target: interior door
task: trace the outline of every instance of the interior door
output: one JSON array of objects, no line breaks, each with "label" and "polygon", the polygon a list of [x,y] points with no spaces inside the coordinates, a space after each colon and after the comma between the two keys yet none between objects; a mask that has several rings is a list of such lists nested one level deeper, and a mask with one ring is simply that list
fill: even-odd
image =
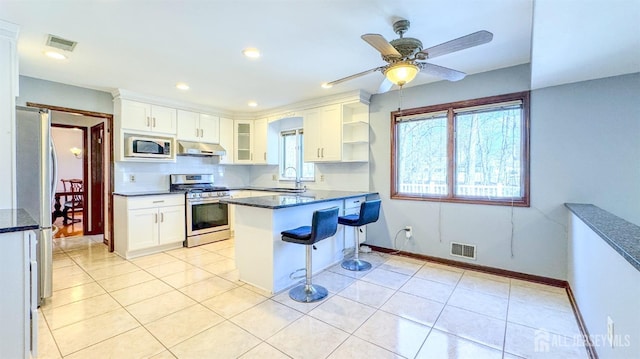
[{"label": "interior door", "polygon": [[91,194],[90,209],[91,213],[90,220],[91,221],[90,230],[86,232],[91,235],[104,233],[104,170],[104,123],[100,123],[90,128],[91,169],[90,180],[90,190]]}]

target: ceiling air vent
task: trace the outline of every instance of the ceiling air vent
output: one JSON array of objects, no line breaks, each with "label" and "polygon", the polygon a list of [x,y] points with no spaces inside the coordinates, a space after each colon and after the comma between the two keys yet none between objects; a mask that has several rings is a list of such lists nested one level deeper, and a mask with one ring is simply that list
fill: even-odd
[{"label": "ceiling air vent", "polygon": [[450,255],[453,256],[466,258],[476,260],[476,245],[463,244],[454,242],[451,242],[451,251]]},{"label": "ceiling air vent", "polygon": [[66,51],[72,52],[74,49],[77,44],[77,42],[65,39],[49,34],[47,40],[46,45]]}]

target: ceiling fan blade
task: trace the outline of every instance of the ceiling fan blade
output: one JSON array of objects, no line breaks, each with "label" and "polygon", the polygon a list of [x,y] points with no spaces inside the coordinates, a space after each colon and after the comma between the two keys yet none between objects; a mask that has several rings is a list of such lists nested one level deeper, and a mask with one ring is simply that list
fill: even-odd
[{"label": "ceiling fan blade", "polygon": [[417,63],[421,70],[421,72],[451,81],[458,81],[464,78],[466,74],[462,72],[448,68],[428,63]]},{"label": "ceiling fan blade", "polygon": [[398,57],[398,58],[402,57],[400,53],[381,35],[377,34],[365,34],[360,37],[377,50],[384,56],[393,57]]},{"label": "ceiling fan blade", "polygon": [[376,71],[382,70],[385,67],[377,67],[365,71],[348,76],[334,81],[323,84],[323,87],[328,88],[332,87],[333,86],[352,79],[363,76]]},{"label": "ceiling fan blade", "polygon": [[388,92],[391,88],[392,88],[393,84],[390,80],[385,77],[385,78],[380,85],[378,90],[377,93],[380,94]]},{"label": "ceiling fan blade", "polygon": [[483,30],[476,32],[429,48],[423,50],[418,53],[426,54],[426,59],[430,59],[439,56],[466,49],[472,47],[487,43],[493,40],[493,33]]}]

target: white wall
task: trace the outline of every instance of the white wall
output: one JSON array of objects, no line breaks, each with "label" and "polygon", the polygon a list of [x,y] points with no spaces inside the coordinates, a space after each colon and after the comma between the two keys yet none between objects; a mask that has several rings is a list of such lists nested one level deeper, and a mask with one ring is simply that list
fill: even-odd
[{"label": "white wall", "polygon": [[[640,352],[640,309],[637,302],[640,297],[640,272],[628,262],[596,233],[574,214],[569,213],[570,220],[569,271],[568,280],[579,308],[599,357],[603,359],[608,358],[637,358]],[[611,348],[607,340],[607,319],[608,315],[613,321],[616,347]]]},{"label": "white wall", "polygon": [[75,147],[82,149],[83,153],[87,150],[83,146],[83,131],[79,129],[58,127],[51,127],[51,136],[55,146],[58,163],[58,176],[56,192],[60,192],[65,191],[61,179],[83,179],[83,164],[82,153],[78,159],[71,153],[70,148]]},{"label": "white wall", "polygon": [[17,52],[17,41],[19,26],[0,20],[0,167],[3,171],[3,175],[0,178],[0,209],[12,208],[16,205],[15,195],[16,191],[15,184],[15,97],[17,94],[18,59]]},{"label": "white wall", "polygon": [[113,114],[113,100],[112,95],[108,92],[100,91],[44,80],[23,76],[19,76],[20,91],[20,95],[17,99],[17,105],[26,106],[26,102],[30,102],[95,112]]},{"label": "white wall", "polygon": [[[383,201],[380,221],[370,225],[368,243],[394,249],[394,235],[406,225],[413,225],[415,238],[401,248],[406,251],[559,279],[567,279],[567,226],[565,202],[580,202],[593,203],[635,223],[640,222],[640,160],[640,142],[637,137],[640,132],[640,102],[636,96],[640,91],[639,78],[637,74],[532,91],[531,99],[531,208],[525,208],[399,200],[390,200],[390,113],[398,108],[399,91],[373,96],[371,103],[371,190],[378,191]],[[404,89],[403,108],[410,108],[527,90],[529,86],[529,66],[522,65],[514,67],[470,76],[457,83],[441,82]],[[477,262],[449,256],[450,241],[477,244]],[[405,239],[399,237],[397,247],[402,247]],[[512,222],[513,226],[513,257],[511,253]]]}]

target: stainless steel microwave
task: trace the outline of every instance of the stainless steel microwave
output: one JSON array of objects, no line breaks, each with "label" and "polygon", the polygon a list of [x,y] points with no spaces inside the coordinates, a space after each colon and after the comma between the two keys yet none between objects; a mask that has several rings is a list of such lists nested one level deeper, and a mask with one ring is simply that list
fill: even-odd
[{"label": "stainless steel microwave", "polygon": [[130,157],[162,158],[172,158],[172,150],[171,139],[164,138],[160,138],[129,136],[126,141],[125,156]]}]

